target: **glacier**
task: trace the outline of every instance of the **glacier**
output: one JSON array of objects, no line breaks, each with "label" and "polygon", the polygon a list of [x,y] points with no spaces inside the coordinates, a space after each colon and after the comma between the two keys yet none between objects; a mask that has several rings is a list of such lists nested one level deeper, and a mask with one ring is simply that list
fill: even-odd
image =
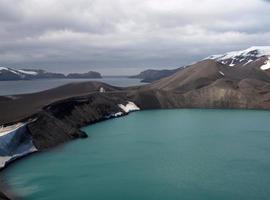
[{"label": "glacier", "polygon": [[2,128],[0,130],[0,169],[4,167],[10,162],[16,159],[24,156],[37,151],[37,149],[34,145],[33,142],[32,137],[27,127],[27,126],[26,122],[25,124],[19,124],[8,127]]}]

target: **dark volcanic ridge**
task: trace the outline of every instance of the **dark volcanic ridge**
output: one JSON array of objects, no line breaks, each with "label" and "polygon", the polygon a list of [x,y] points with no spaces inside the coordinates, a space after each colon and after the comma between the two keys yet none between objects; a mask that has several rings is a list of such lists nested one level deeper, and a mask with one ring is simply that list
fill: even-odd
[{"label": "dark volcanic ridge", "polygon": [[[0,156],[11,156],[20,149],[20,145],[12,145],[23,135],[18,133],[22,128],[28,131],[21,131],[25,134],[23,138],[29,147],[25,153],[30,153],[36,151],[42,151],[76,138],[83,138],[88,136],[79,129],[87,125],[111,118],[128,114],[131,111],[137,110],[171,108],[211,108],[234,109],[270,109],[270,67],[268,67],[269,60],[268,56],[263,55],[241,66],[231,66],[224,64],[219,60],[213,59],[207,59],[180,69],[171,75],[147,85],[126,88],[116,87],[100,82],[88,82],[68,84],[63,86],[37,93],[20,95],[15,95],[11,97],[4,97],[0,98],[0,124],[7,126],[21,122],[23,125],[13,133],[16,136],[8,151],[6,146],[0,145]],[[6,137],[0,135],[0,139]]]}]

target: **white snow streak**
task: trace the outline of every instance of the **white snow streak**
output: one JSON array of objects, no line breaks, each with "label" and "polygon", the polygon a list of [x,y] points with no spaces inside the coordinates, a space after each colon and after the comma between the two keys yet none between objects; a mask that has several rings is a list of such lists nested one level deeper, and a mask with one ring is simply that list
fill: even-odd
[{"label": "white snow streak", "polygon": [[140,109],[137,105],[132,102],[129,101],[126,105],[121,104],[117,105],[126,113],[130,113],[128,112],[135,111],[140,110]]},{"label": "white snow streak", "polygon": [[38,72],[25,70],[19,70],[7,67],[0,67],[0,71],[3,70],[5,70],[15,74],[23,76],[26,75],[38,75]]},{"label": "white snow streak", "polygon": [[38,73],[34,71],[21,70],[17,70],[20,72],[24,74],[33,75],[37,75]]},{"label": "white snow streak", "polygon": [[0,137],[6,135],[11,132],[16,130],[25,125],[25,124],[22,123],[18,123],[10,126],[3,127],[2,125],[0,128]]},{"label": "white snow streak", "polygon": [[218,72],[223,76],[225,76],[225,74],[221,71]]},{"label": "white snow streak", "polygon": [[262,71],[263,70],[267,70],[270,69],[270,57],[269,60],[266,61],[265,64],[260,67]]},{"label": "white snow streak", "polygon": [[244,56],[242,57],[248,56],[250,52],[254,51],[258,51],[258,54],[255,56],[259,57],[267,55],[270,56],[270,46],[255,46],[250,48],[249,48],[245,50],[239,51],[235,51],[229,52],[225,54],[213,55],[205,59],[216,59],[221,60],[232,59],[238,56]]}]

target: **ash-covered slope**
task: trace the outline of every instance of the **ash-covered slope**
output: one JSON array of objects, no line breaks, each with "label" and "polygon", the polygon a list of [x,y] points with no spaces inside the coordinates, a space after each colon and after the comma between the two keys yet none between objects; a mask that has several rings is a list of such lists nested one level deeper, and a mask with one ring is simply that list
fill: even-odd
[{"label": "ash-covered slope", "polygon": [[198,89],[208,85],[219,79],[225,79],[233,81],[240,81],[244,79],[253,79],[261,81],[270,82],[269,73],[270,69],[264,70],[261,69],[265,62],[267,60],[263,57],[249,63],[244,67],[237,67],[233,68],[226,65],[222,64],[217,61],[208,59],[209,60],[204,60],[197,63],[189,66],[180,70],[171,76],[160,80],[152,84],[146,86],[146,87],[158,89],[163,90],[169,90],[180,91],[185,92],[194,89]]},{"label": "ash-covered slope", "polygon": [[139,74],[134,76],[130,76],[129,78],[137,78],[142,79],[141,82],[151,83],[151,82],[162,79],[162,78],[170,76],[178,71],[180,69],[166,70],[156,70],[151,69],[143,71]]},{"label": "ash-covered slope", "polygon": [[269,69],[264,70],[260,68],[265,65],[266,57],[260,57],[254,61],[250,62],[243,67],[230,67],[214,60],[204,60],[184,68],[171,76],[157,81],[150,85],[146,85],[144,89],[148,89],[154,91],[156,90],[164,92],[172,96],[167,101],[172,103],[172,107],[189,107],[212,108],[258,108],[270,109],[270,78]]},{"label": "ash-covered slope", "polygon": [[[236,51],[228,52],[223,54],[210,56],[203,60],[212,60],[216,61],[221,64],[231,67],[239,68],[240,67],[251,67],[250,63],[252,63],[262,70],[266,70],[270,68],[270,46],[259,46],[255,47],[252,47],[245,50]],[[157,80],[159,80],[163,78],[168,77],[181,70],[186,67],[179,67],[181,68],[170,70],[146,70],[137,75],[129,77],[132,78],[141,78],[143,82],[153,82]],[[253,61],[262,62],[261,64],[255,63]],[[268,73],[269,75],[269,70]]]},{"label": "ash-covered slope", "polygon": [[108,92],[117,90],[121,90],[120,88],[108,85],[108,84],[92,81],[94,82],[88,82],[72,83],[62,86],[37,93],[20,95],[15,95],[7,97],[0,102],[1,115],[0,116],[0,125],[5,124],[9,124],[14,122],[19,121],[42,110],[43,107],[58,101],[71,98],[72,97],[81,96],[85,96],[90,94],[99,92],[100,88],[102,88]]}]

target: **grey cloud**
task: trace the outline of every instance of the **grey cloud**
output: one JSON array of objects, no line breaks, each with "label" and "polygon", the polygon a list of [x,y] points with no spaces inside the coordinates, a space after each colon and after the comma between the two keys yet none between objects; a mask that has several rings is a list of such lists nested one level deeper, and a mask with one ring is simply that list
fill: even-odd
[{"label": "grey cloud", "polygon": [[185,65],[214,53],[221,53],[226,51],[244,48],[255,45],[270,45],[270,24],[269,17],[270,4],[261,0],[246,0],[245,7],[242,0],[234,0],[234,4],[225,0],[206,0],[202,1],[188,0],[170,0],[166,1],[160,0],[116,0],[112,1],[104,0],[50,0],[44,1],[24,0],[19,1],[11,0],[0,0],[0,65],[6,65],[18,67],[44,68],[54,71],[83,71],[94,69],[109,74],[116,73],[127,74],[147,68],[171,68]]}]

